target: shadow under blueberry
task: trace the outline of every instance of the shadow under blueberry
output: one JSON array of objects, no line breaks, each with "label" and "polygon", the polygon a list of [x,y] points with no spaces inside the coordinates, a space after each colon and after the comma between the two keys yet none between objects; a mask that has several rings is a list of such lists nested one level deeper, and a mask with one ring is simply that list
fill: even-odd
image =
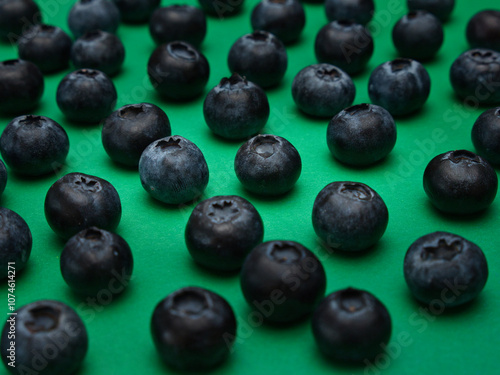
[{"label": "shadow under blueberry", "polygon": [[362,258],[369,259],[369,257],[373,257],[378,256],[382,253],[385,246],[385,241],[383,236],[378,242],[366,249],[359,251],[345,251],[327,246],[324,242],[320,244],[326,252],[334,257],[345,259],[355,259]]},{"label": "shadow under blueberry", "polygon": [[326,135],[326,129],[329,123],[333,116],[325,117],[319,117],[310,115],[302,111],[295,105],[293,105],[292,108],[292,115],[297,117],[300,118],[304,118],[308,120],[308,123],[313,123],[316,125],[324,126],[325,128],[325,137]]},{"label": "shadow under blueberry", "polygon": [[428,212],[432,212],[433,215],[438,216],[441,220],[446,221],[460,223],[469,223],[477,225],[482,221],[486,222],[490,220],[495,216],[494,207],[490,206],[483,210],[479,212],[469,214],[447,213],[440,210],[433,205],[429,199],[426,199],[425,205],[423,205]]},{"label": "shadow under blueberry", "polygon": [[189,268],[201,275],[217,278],[225,278],[229,279],[238,277],[241,269],[233,270],[218,270],[207,267],[201,264],[194,261],[189,254],[186,249],[186,255],[189,259],[188,260],[189,264]]},{"label": "shadow under blueberry", "polygon": [[381,159],[373,163],[365,165],[357,165],[345,163],[336,158],[330,153],[328,153],[330,162],[336,166],[339,166],[346,170],[355,171],[360,171],[372,170],[378,168],[382,168],[386,167],[395,160],[392,152],[387,155]]},{"label": "shadow under blueberry", "polygon": [[289,200],[293,200],[293,197],[300,193],[300,185],[298,181],[297,184],[290,190],[282,194],[278,195],[265,195],[252,192],[246,189],[240,184],[240,185],[236,194],[240,196],[248,196],[251,201],[255,200],[262,202],[278,202],[286,199]]},{"label": "shadow under blueberry", "polygon": [[204,199],[204,195],[202,194],[190,201],[184,203],[178,204],[171,204],[163,202],[155,198],[148,194],[144,191],[145,196],[143,199],[144,204],[149,208],[163,208],[172,211],[178,211],[184,209],[189,209],[189,211],[192,211],[196,205]]},{"label": "shadow under blueberry", "polygon": [[338,369],[343,371],[358,372],[367,365],[362,362],[347,361],[337,360],[330,358],[321,353],[317,346],[311,343],[311,350],[315,352],[314,359],[314,363],[319,363],[324,366],[332,369],[332,375],[334,373],[333,369],[337,368]]}]

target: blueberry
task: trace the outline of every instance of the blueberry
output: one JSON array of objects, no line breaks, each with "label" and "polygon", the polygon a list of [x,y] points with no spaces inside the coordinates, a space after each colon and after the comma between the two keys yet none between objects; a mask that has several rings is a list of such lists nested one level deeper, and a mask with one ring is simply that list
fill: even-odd
[{"label": "blueberry", "polygon": [[490,206],[497,193],[498,179],[495,171],[485,159],[467,150],[456,150],[447,152],[436,156],[429,162],[424,172],[423,181],[424,189],[432,204],[439,210],[447,213],[462,214],[469,214],[479,212]]},{"label": "blueberry", "polygon": [[184,41],[196,47],[200,46],[205,37],[207,28],[206,21],[206,17],[202,10],[193,6],[178,4],[159,8],[153,13],[149,22],[149,30],[152,37],[156,44],[168,43],[174,41]]},{"label": "blueberry", "polygon": [[335,115],[343,109],[351,105],[354,100],[356,93],[355,85],[349,75],[340,69],[330,64],[314,64],[303,68],[295,77],[292,84],[292,96],[299,109],[312,116],[323,117],[331,117]]},{"label": "blueberry", "polygon": [[314,229],[319,238],[328,246],[332,248],[351,252],[365,250],[377,243],[386,230],[388,222],[388,211],[384,202],[377,192],[365,184],[357,182],[332,182],[320,191],[315,200],[312,213],[312,221]]},{"label": "blueberry", "polygon": [[120,12],[121,20],[128,23],[144,23],[148,22],[151,16],[154,11],[160,4],[161,0],[113,0]]},{"label": "blueberry", "polygon": [[161,358],[167,365],[180,370],[193,370],[206,371],[220,364],[230,355],[235,338],[237,325],[235,316],[231,307],[225,299],[214,292],[198,287],[185,287],[170,294],[157,305],[153,313],[151,321],[151,332],[155,346]]},{"label": "blueberry", "polygon": [[329,21],[336,21],[349,20],[362,25],[368,24],[372,18],[375,12],[374,0],[325,0],[325,9],[327,17]]},{"label": "blueberry", "polygon": [[471,48],[482,48],[494,50],[500,52],[500,10],[483,10],[483,11],[476,13],[468,22],[466,30],[466,36]]},{"label": "blueberry", "polygon": [[243,8],[244,4],[244,0],[197,0],[205,13],[212,16],[216,16],[222,20],[223,19],[228,16],[234,16],[240,13]]},{"label": "blueberry", "polygon": [[275,135],[261,134],[252,138],[240,147],[236,155],[234,166],[237,177],[244,187],[248,190],[254,193],[270,196],[284,194],[293,188],[301,173],[302,165],[300,155],[294,146],[284,138]]},{"label": "blueberry", "polygon": [[97,70],[89,69],[80,69],[65,76],[61,81],[57,89],[56,99],[58,107],[68,120],[81,123],[98,123],[112,112],[116,104],[117,98],[117,93],[114,85],[107,75]]},{"label": "blueberry", "polygon": [[500,81],[500,53],[492,50],[482,49],[472,49],[461,54],[453,63],[450,70],[450,80],[453,88],[458,97],[476,102],[477,104],[492,105],[500,104],[500,88],[498,84]]},{"label": "blueberry", "polygon": [[115,294],[122,292],[129,283],[132,276],[133,264],[133,258],[131,250],[126,241],[119,235],[94,227],[90,227],[79,232],[68,240],[60,256],[60,267],[62,276],[67,284],[74,292],[95,297],[102,291],[109,291]]},{"label": "blueberry", "polygon": [[299,0],[263,0],[254,7],[251,16],[251,23],[253,30],[261,30],[269,32],[273,34],[285,44],[294,42],[298,39],[304,28],[306,19],[303,6]]},{"label": "blueberry", "polygon": [[272,322],[287,323],[299,320],[312,312],[324,295],[326,286],[326,275],[323,267],[318,258],[309,250],[297,242],[289,241],[269,241],[261,244],[253,249],[245,260],[242,268],[240,281],[243,294],[248,304],[254,309],[260,312],[265,320]]},{"label": "blueberry", "polygon": [[205,120],[209,128],[216,134],[222,137],[230,139],[239,139],[248,137],[256,134],[264,127],[269,117],[270,111],[269,104],[266,93],[258,86],[235,72],[230,78],[223,78],[218,85],[213,88],[208,94],[205,99],[203,107],[203,112]]},{"label": "blueberry", "polygon": [[417,61],[410,59],[399,59],[380,64],[370,75],[368,87],[368,92],[372,103],[383,107],[387,110],[394,116],[400,116],[407,115],[421,109],[427,100],[430,93],[431,81],[428,73],[424,66]]},{"label": "blueberry", "polygon": [[236,40],[230,49],[228,57],[228,64],[229,68],[232,73],[236,72],[244,76],[250,81],[264,88],[275,86],[282,80],[287,68],[288,60],[286,50],[283,44],[277,37],[270,33],[265,31],[254,31],[253,33],[245,35]]},{"label": "blueberry", "polygon": [[82,230],[93,226],[110,231],[114,231],[120,222],[122,210],[119,196],[115,188],[107,181],[98,177],[80,173],[69,173],[56,181],[48,190],[45,200],[45,216],[49,225],[58,236],[64,239],[68,239]]},{"label": "blueberry", "polygon": [[0,95],[0,112],[7,113],[18,113],[28,112],[36,108],[44,91],[44,79],[42,74],[38,67],[30,61],[18,60],[8,60],[0,62]]},{"label": "blueberry", "polygon": [[391,318],[387,309],[374,295],[364,290],[352,288],[347,288],[332,293],[325,297],[314,312],[312,319],[312,331],[317,345],[321,352],[329,359],[353,362],[371,360],[381,353],[390,340],[392,328]]},{"label": "blueberry", "polygon": [[104,121],[102,131],[102,142],[105,150],[110,158],[115,162],[129,166],[137,166],[142,153],[147,146],[156,140],[171,135],[171,129],[168,117],[163,110],[154,104],[146,103],[138,103],[124,106],[110,114]]},{"label": "blueberry", "polygon": [[262,241],[264,232],[262,219],[253,205],[243,197],[234,196],[217,196],[200,202],[194,209],[189,218],[185,231],[185,241],[190,254],[197,263],[210,269],[228,271],[238,270],[242,265],[245,258],[250,251]]},{"label": "blueberry", "polygon": [[42,23],[42,16],[38,6],[33,0],[2,0],[0,3],[0,39],[8,40],[11,42],[16,42],[21,36],[27,27]]},{"label": "blueberry", "polygon": [[5,128],[0,137],[0,151],[4,160],[11,169],[17,173],[26,175],[37,176],[53,172],[59,169],[63,164],[69,151],[69,140],[65,131],[58,123],[47,117],[41,116],[26,115],[14,118]]},{"label": "blueberry", "polygon": [[210,71],[208,62],[204,55],[187,42],[175,41],[157,47],[152,54],[148,62],[148,74],[151,82],[156,91],[161,95],[167,98],[177,100],[185,100],[194,98],[202,93],[208,80]]},{"label": "blueberry", "polygon": [[0,161],[0,198],[4,191],[7,184],[8,176],[7,171],[5,165],[1,159]]},{"label": "blueberry", "polygon": [[0,207],[0,280],[7,278],[10,262],[16,273],[24,269],[30,257],[32,246],[32,234],[25,220],[15,212],[4,207]]},{"label": "blueberry", "polygon": [[420,61],[432,59],[442,46],[444,38],[443,28],[438,18],[429,12],[423,11],[412,11],[401,18],[395,25],[392,31],[392,40],[401,57],[405,57],[415,59]]},{"label": "blueberry", "polygon": [[119,72],[125,58],[125,49],[122,42],[116,35],[100,30],[88,31],[75,41],[71,50],[71,61],[76,69],[80,69],[87,68],[99,70],[109,76],[113,76]]},{"label": "blueberry", "polygon": [[180,136],[175,135],[156,140],[147,147],[142,154],[139,163],[139,172],[142,185],[145,190],[154,198],[168,204],[182,204],[193,200],[202,194],[208,184],[209,178],[209,170],[205,159],[200,149],[192,142]]},{"label": "blueberry", "polygon": [[374,45],[372,36],[368,29],[361,25],[347,20],[333,21],[321,28],[316,36],[314,47],[316,57],[318,62],[331,64],[340,68],[349,74],[356,74],[361,72],[367,65],[374,51]]},{"label": "blueberry", "polygon": [[51,73],[63,70],[68,66],[72,41],[70,37],[61,28],[50,25],[42,24],[31,27],[18,41],[18,48],[19,58],[33,62],[40,69],[42,73]]},{"label": "blueberry", "polygon": [[432,303],[438,301],[448,307],[461,305],[468,302],[477,297],[484,287],[488,277],[488,268],[485,256],[481,249],[474,243],[460,236],[446,232],[435,232],[420,237],[409,247],[404,260],[404,277],[411,292],[416,299],[424,303]]},{"label": "blueberry", "polygon": [[455,4],[455,0],[407,0],[407,4],[410,11],[424,10],[429,12],[433,14],[440,19],[441,22],[447,21],[454,8]]},{"label": "blueberry", "polygon": [[482,113],[473,125],[471,136],[474,146],[478,154],[494,165],[500,165],[500,107],[492,108]]},{"label": "blueberry", "polygon": [[120,21],[120,12],[116,5],[111,0],[78,0],[72,7],[68,16],[68,25],[75,38],[78,38],[89,31],[100,30],[112,33],[116,32]]},{"label": "blueberry", "polygon": [[[11,374],[27,373],[41,375],[62,375],[73,374],[80,366],[86,355],[88,347],[88,336],[84,323],[75,311],[69,306],[61,302],[53,300],[39,300],[23,306],[16,311],[15,322],[15,338],[11,338],[12,321],[8,319],[3,328],[1,339],[1,350],[3,363]],[[9,349],[13,340],[15,348],[15,367],[9,366]]]}]

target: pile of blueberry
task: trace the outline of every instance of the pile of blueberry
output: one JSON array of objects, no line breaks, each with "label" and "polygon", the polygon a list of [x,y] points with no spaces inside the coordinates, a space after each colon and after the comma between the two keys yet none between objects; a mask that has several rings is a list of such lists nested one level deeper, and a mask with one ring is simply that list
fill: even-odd
[{"label": "pile of blueberry", "polygon": [[[209,167],[201,150],[192,141],[172,133],[168,116],[159,106],[149,103],[131,103],[115,110],[118,94],[111,77],[120,74],[125,55],[124,45],[115,33],[120,22],[149,23],[150,35],[157,45],[147,63],[148,78],[159,96],[174,101],[188,101],[203,95],[210,73],[209,60],[198,50],[206,34],[206,18],[233,4],[227,0],[215,2],[200,0],[201,9],[183,5],[159,6],[159,0],[78,0],[67,17],[74,40],[57,26],[43,24],[41,19],[17,40],[19,59],[0,62],[0,112],[13,117],[0,135],[0,152],[9,172],[34,178],[56,172],[64,165],[70,146],[64,127],[46,116],[32,115],[44,91],[44,75],[74,67],[61,81],[55,94],[58,107],[70,123],[102,123],[102,145],[114,163],[137,169],[143,189],[154,198],[168,205],[181,205],[199,199],[209,182]],[[318,31],[313,47],[318,63],[303,68],[293,79],[290,96],[304,115],[328,119],[326,145],[335,159],[349,166],[369,167],[385,158],[396,145],[396,118],[419,114],[431,91],[431,79],[423,63],[433,59],[444,41],[443,25],[453,10],[454,0],[407,0],[409,11],[393,28],[393,43],[400,57],[377,66],[369,76],[368,91],[371,102],[352,105],[357,91],[351,77],[364,71],[374,51],[374,40],[367,26],[376,11],[372,0],[325,0],[325,10],[329,23]],[[312,317],[312,333],[321,352],[330,359],[357,362],[374,358],[391,338],[392,322],[387,308],[371,293],[351,287],[326,295],[326,272],[317,256],[297,241],[264,241],[264,222],[252,203],[237,195],[222,195],[203,200],[194,207],[184,231],[187,250],[197,264],[218,272],[240,272],[241,292],[251,308],[265,305],[267,322],[283,326]],[[234,172],[245,189],[260,196],[282,196],[292,189],[302,173],[301,155],[289,141],[277,135],[259,134],[268,121],[271,107],[265,90],[280,84],[288,66],[287,46],[298,42],[305,23],[304,7],[298,0],[262,0],[251,13],[252,32],[239,37],[228,52],[227,63],[231,74],[206,94],[202,109],[206,124],[218,138],[243,141],[234,159]],[[431,203],[441,212],[462,215],[476,214],[488,209],[497,195],[498,181],[493,165],[500,165],[500,106],[500,49],[500,11],[488,10],[472,16],[465,32],[471,49],[460,55],[450,68],[450,81],[458,98],[474,98],[483,105],[492,106],[478,118],[471,131],[476,153],[456,149],[433,157],[423,174],[423,187]],[[119,194],[110,182],[100,177],[74,172],[62,176],[47,191],[44,208],[47,223],[66,243],[60,257],[61,276],[74,293],[92,297],[104,288],[111,288],[115,273],[124,271],[130,281],[134,263],[131,249],[124,238],[114,233],[123,214]],[[205,370],[220,364],[230,353],[237,334],[236,319],[232,308],[222,296],[201,287],[185,287],[170,294],[155,307],[151,321],[151,334],[160,357],[169,365],[180,370]],[[458,235],[436,231],[418,239],[409,247],[404,260],[404,277],[414,297],[425,304],[442,297],[442,290],[454,282],[465,288],[459,296],[444,301],[447,307],[462,305],[476,298],[486,284],[489,271],[484,253],[476,244]],[[351,181],[334,181],[319,191],[312,208],[312,227],[326,247],[345,252],[366,252],[378,242],[388,227],[389,213],[382,197],[367,184]],[[64,350],[49,358],[43,374],[70,374],[78,368],[87,351],[88,339],[84,324],[73,309],[60,301],[40,300],[17,309],[18,364],[30,367],[34,353],[62,334],[70,338]],[[27,264],[34,241],[27,223],[14,211],[1,207],[0,212],[0,276],[7,279],[7,264],[14,261],[19,272]],[[7,40],[22,33],[22,18],[35,19],[40,10],[32,0],[0,0],[0,37]],[[7,323],[0,339],[2,359],[6,364],[9,347]],[[0,160],[0,195],[7,185],[7,169]]]}]

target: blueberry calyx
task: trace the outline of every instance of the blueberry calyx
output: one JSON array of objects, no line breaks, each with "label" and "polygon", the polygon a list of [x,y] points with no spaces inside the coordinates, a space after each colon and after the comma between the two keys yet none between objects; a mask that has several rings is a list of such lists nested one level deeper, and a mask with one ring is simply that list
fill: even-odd
[{"label": "blueberry calyx", "polygon": [[187,44],[183,42],[172,42],[167,45],[168,52],[175,58],[185,60],[194,61],[198,60],[198,53],[192,48]]},{"label": "blueberry calyx", "polygon": [[102,238],[102,231],[95,227],[91,227],[90,229],[89,227],[83,235],[84,238],[90,240],[101,240]]},{"label": "blueberry calyx", "polygon": [[92,78],[96,77],[99,73],[98,71],[91,69],[81,69],[77,71],[76,74],[86,76],[84,77]]},{"label": "blueberry calyx", "polygon": [[220,87],[229,90],[236,89],[240,89],[248,85],[248,81],[245,76],[242,76],[235,72],[228,78],[225,77],[221,79],[220,83],[219,84]]},{"label": "blueberry calyx", "polygon": [[271,247],[269,251],[269,255],[271,258],[279,263],[283,263],[287,264],[291,263],[295,263],[304,258],[304,253],[298,248],[289,243],[283,243],[277,242]]},{"label": "blueberry calyx", "polygon": [[457,255],[462,252],[463,246],[462,242],[457,240],[452,242],[451,244],[448,244],[446,240],[442,238],[438,242],[437,246],[432,246],[424,247],[423,251],[421,255],[422,260],[444,260],[449,261],[453,259]]},{"label": "blueberry calyx", "polygon": [[258,30],[253,32],[252,33],[247,35],[247,39],[248,38],[256,42],[266,42],[269,38],[269,33],[263,31]]},{"label": "blueberry calyx", "polygon": [[362,185],[357,183],[344,183],[340,188],[339,192],[353,199],[359,200],[368,201],[372,200],[373,196],[369,189]]},{"label": "blueberry calyx", "polygon": [[366,308],[365,300],[363,299],[363,295],[362,291],[349,287],[349,288],[339,291],[340,307],[345,311],[349,313],[354,313],[362,310]]},{"label": "blueberry calyx", "polygon": [[450,161],[456,164],[463,162],[465,162],[469,165],[476,163],[481,163],[479,156],[469,151],[465,150],[457,150],[450,153],[449,152],[448,158]]},{"label": "blueberry calyx", "polygon": [[360,104],[352,106],[346,109],[343,111],[351,116],[356,116],[360,112],[370,111],[370,105],[366,103],[362,103],[364,104]]},{"label": "blueberry calyx", "polygon": [[135,118],[140,114],[145,112],[143,104],[137,104],[135,105],[131,105],[124,107],[123,107],[119,110],[118,115],[120,118],[129,119],[133,119]]},{"label": "blueberry calyx", "polygon": [[32,115],[26,115],[18,121],[20,123],[32,125],[37,127],[41,127],[45,121],[45,120],[42,116]]},{"label": "blueberry calyx", "polygon": [[181,139],[170,138],[166,140],[162,140],[158,142],[157,143],[155,147],[162,149],[164,151],[176,149],[180,149],[183,147],[180,145]]},{"label": "blueberry calyx", "polygon": [[7,60],[2,62],[1,64],[5,66],[14,66],[20,63],[20,60],[18,59],[10,59],[12,60]]},{"label": "blueberry calyx", "polygon": [[232,201],[225,200],[221,202],[215,202],[210,205],[208,211],[207,215],[211,221],[217,224],[230,221],[233,217],[237,216],[240,212],[237,206],[233,205]]},{"label": "blueberry calyx", "polygon": [[268,0],[269,2],[269,3],[282,5],[287,3],[289,1],[287,0]]},{"label": "blueberry calyx", "polygon": [[48,332],[56,329],[59,323],[60,311],[50,306],[41,306],[30,309],[30,319],[25,322],[25,326],[29,331],[33,333],[42,332]]},{"label": "blueberry calyx", "polygon": [[470,51],[470,55],[477,63],[484,64],[489,64],[496,61],[497,59],[495,54],[487,50],[475,49]]},{"label": "blueberry calyx", "polygon": [[392,72],[396,72],[406,70],[411,67],[412,63],[412,60],[409,59],[399,58],[390,62],[390,64]]},{"label": "blueberry calyx", "polygon": [[80,179],[75,180],[74,184],[82,190],[82,191],[97,192],[101,190],[101,186],[98,181],[91,179],[87,179],[86,177],[82,176],[81,175]]},{"label": "blueberry calyx", "polygon": [[258,155],[264,158],[268,158],[276,153],[276,145],[280,142],[273,137],[269,136],[262,136],[255,139],[252,148]]},{"label": "blueberry calyx", "polygon": [[100,37],[103,33],[101,30],[93,30],[85,33],[81,38],[82,39],[87,41],[91,41],[96,39]]},{"label": "blueberry calyx", "polygon": [[173,296],[172,301],[171,312],[178,315],[183,316],[195,318],[203,315],[206,311],[210,309],[210,303],[205,295],[196,290],[185,290]]},{"label": "blueberry calyx", "polygon": [[319,67],[316,71],[316,75],[322,80],[330,82],[338,80],[342,77],[342,75],[339,71],[339,70],[333,67],[329,68],[322,66],[323,67]]},{"label": "blueberry calyx", "polygon": [[500,108],[498,108],[495,113],[496,116],[500,118]]},{"label": "blueberry calyx", "polygon": [[337,20],[336,23],[344,28],[348,28],[353,26],[355,23],[351,20],[344,19],[340,20]]}]

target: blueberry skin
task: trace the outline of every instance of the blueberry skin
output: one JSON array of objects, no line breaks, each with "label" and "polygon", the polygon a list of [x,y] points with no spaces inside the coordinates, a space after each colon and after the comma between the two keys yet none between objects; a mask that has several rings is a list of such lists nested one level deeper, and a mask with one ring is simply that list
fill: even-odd
[{"label": "blueberry skin", "polygon": [[269,117],[270,111],[268,99],[266,93],[257,85],[236,73],[229,78],[223,78],[218,85],[213,88],[206,96],[203,106],[203,112],[205,121],[210,129],[216,134],[222,137],[230,139],[237,139],[246,138],[254,135],[260,131],[265,125]]},{"label": "blueberry skin", "polygon": [[460,236],[446,232],[435,232],[423,236],[418,239],[409,247],[404,260],[404,277],[411,292],[416,299],[426,304],[435,301],[441,301],[445,306],[450,307],[462,305],[476,298],[485,286],[488,276],[488,268],[485,256],[481,249],[475,244]]},{"label": "blueberry skin", "polygon": [[298,39],[304,28],[306,20],[303,6],[299,0],[263,0],[254,7],[251,16],[251,23],[253,30],[261,30],[269,32],[274,35],[284,43],[287,44],[294,42]]},{"label": "blueberry skin", "polygon": [[116,5],[112,1],[106,0],[78,0],[72,7],[68,16],[68,25],[75,38],[78,38],[89,31],[100,30],[112,33],[116,32],[120,21],[120,12]]},{"label": "blueberry skin", "polygon": [[375,11],[374,0],[325,0],[325,9],[326,15],[329,21],[335,21],[350,20],[361,25],[365,25],[369,23],[372,18]]},{"label": "blueberry skin", "polygon": [[36,65],[28,61],[16,59],[17,60],[8,60],[0,62],[0,87],[3,87],[0,91],[0,112],[7,114],[20,114],[24,112],[28,112],[36,108],[44,92],[44,79],[42,73]]},{"label": "blueberry skin", "polygon": [[[53,300],[39,300],[23,306],[17,310],[15,339],[9,339],[10,321],[6,322],[2,331],[1,344],[2,361],[11,374],[30,373],[41,375],[62,375],[73,374],[80,366],[86,355],[88,347],[88,336],[84,323],[75,311],[69,306],[61,302]],[[15,341],[16,355],[16,367],[8,366],[8,356],[11,341]],[[61,345],[62,341],[66,344]]]},{"label": "blueberry skin", "polygon": [[239,180],[246,189],[257,194],[272,196],[284,194],[293,188],[301,173],[302,165],[300,155],[294,146],[284,138],[278,136],[265,134],[261,134],[252,138],[240,147],[236,155],[234,164],[236,175]]},{"label": "blueberry skin", "polygon": [[149,22],[149,30],[152,37],[156,44],[162,44],[177,41],[184,41],[196,47],[200,46],[205,37],[207,28],[205,15],[201,9],[187,5],[176,5],[178,4],[159,8],[153,13]]},{"label": "blueberry skin", "polygon": [[250,306],[261,313],[265,321],[280,323],[289,323],[299,320],[312,312],[324,295],[326,287],[326,275],[323,267],[318,258],[309,250],[297,242],[289,241],[268,241],[259,245],[252,250],[245,260],[241,272],[240,283],[243,295]]},{"label": "blueberry skin", "polygon": [[117,93],[114,85],[107,75],[97,70],[89,69],[81,69],[70,73],[63,78],[59,84],[56,95],[56,99],[58,107],[68,120],[80,123],[98,123],[112,112],[116,104],[117,98]]},{"label": "blueberry skin", "polygon": [[161,0],[112,0],[120,11],[121,19],[123,22],[136,24],[143,23],[147,23],[155,9],[160,5]]},{"label": "blueberry skin", "polygon": [[114,294],[121,293],[129,283],[132,276],[133,266],[133,258],[131,250],[127,242],[119,235],[95,227],[91,227],[81,231],[69,239],[65,245],[60,257],[60,268],[63,279],[74,292],[85,295],[92,296],[98,295],[100,291],[109,290]]},{"label": "blueberry skin", "polygon": [[120,70],[125,58],[125,49],[120,39],[116,35],[100,30],[88,31],[75,41],[71,49],[71,61],[76,69],[88,68],[98,70],[109,76],[116,75]]},{"label": "blueberry skin", "polygon": [[500,53],[492,50],[482,49],[472,49],[461,54],[453,63],[450,70],[450,81],[455,92],[458,97],[475,101],[479,104],[490,105],[500,104],[500,88],[497,83],[500,82]]},{"label": "blueberry skin", "polygon": [[58,236],[67,240],[82,230],[93,226],[110,231],[114,231],[120,222],[122,210],[120,199],[116,189],[107,181],[98,177],[80,173],[69,173],[58,180],[50,187],[46,195],[44,206],[46,219],[49,225]]},{"label": "blueberry skin", "polygon": [[265,31],[254,31],[253,33],[245,35],[236,40],[229,51],[228,60],[228,64],[229,68],[232,73],[236,72],[263,88],[275,86],[281,81],[287,69],[288,61],[286,50],[284,45],[277,37],[270,33]]},{"label": "blueberry skin", "polygon": [[369,79],[368,90],[369,96],[373,104],[383,107],[387,110],[394,116],[402,116],[407,115],[421,109],[427,100],[430,93],[431,84],[430,77],[424,66],[415,60],[407,59],[397,59],[379,65],[371,74]]},{"label": "blueberry skin", "polygon": [[0,39],[7,40],[14,42],[20,38],[28,25],[35,25],[42,22],[42,16],[38,6],[33,0],[2,0],[0,3]]},{"label": "blueberry skin", "polygon": [[442,25],[438,18],[431,13],[424,11],[412,11],[401,18],[395,25],[392,31],[392,39],[395,46],[401,57],[411,58],[421,61],[428,60],[434,57],[442,46],[444,39],[444,34]]},{"label": "blueberry skin", "polygon": [[53,73],[63,70],[68,66],[72,41],[70,37],[61,28],[50,25],[42,24],[31,27],[18,41],[18,48],[19,58],[25,60],[33,62],[39,68],[42,73]]},{"label": "blueberry skin", "polygon": [[171,135],[171,127],[168,117],[164,111],[156,105],[148,103],[138,103],[124,106],[110,114],[104,121],[101,136],[104,149],[110,158],[116,162],[128,166],[137,166],[142,153],[146,147],[154,141]]},{"label": "blueberry skin", "polygon": [[336,66],[348,73],[353,75],[362,72],[370,60],[374,50],[373,39],[368,29],[361,25],[346,20],[340,21],[333,21],[322,27],[316,36],[314,48],[316,58],[318,62],[331,64]]},{"label": "blueberry skin", "polygon": [[67,155],[69,151],[69,140],[66,132],[58,123],[47,117],[41,116],[26,115],[14,118],[5,128],[0,137],[0,151],[4,160],[13,171],[20,174],[32,176],[39,176],[56,171],[64,164]]},{"label": "blueberry skin", "polygon": [[354,100],[356,93],[356,88],[350,76],[341,69],[329,64],[314,64],[306,67],[299,71],[295,77],[292,84],[292,96],[294,101],[298,108],[307,114],[319,117],[331,117],[335,115],[343,109],[351,105]]},{"label": "blueberry skin", "polygon": [[7,184],[8,176],[7,171],[5,165],[1,159],[0,161],[0,198],[4,191]]},{"label": "blueberry skin", "polygon": [[215,17],[216,16],[222,20],[226,17],[236,16],[242,11],[244,4],[244,0],[198,0],[199,3],[205,14]]},{"label": "blueberry skin", "polygon": [[455,4],[455,0],[407,0],[407,5],[410,11],[424,10],[429,12],[433,14],[440,19],[441,22],[444,22],[448,20],[454,8]]},{"label": "blueberry skin", "polygon": [[482,211],[491,205],[497,193],[498,179],[495,171],[487,161],[478,155],[466,150],[456,150],[447,152],[436,156],[429,162],[424,172],[423,179],[424,189],[432,204],[441,211],[454,214],[470,214]]},{"label": "blueberry skin", "polygon": [[182,204],[193,200],[202,194],[208,184],[209,178],[209,172],[207,163],[200,149],[192,142],[180,136],[175,135],[156,140],[147,147],[142,154],[139,163],[139,172],[142,185],[145,190],[154,198],[168,204]]},{"label": "blueberry skin", "polygon": [[378,242],[386,230],[388,222],[388,210],[380,195],[364,183],[346,181],[344,182],[332,182],[320,191],[315,200],[312,213],[312,221],[314,229],[317,235],[325,244],[334,249],[351,252],[366,250]]},{"label": "blueberry skin", "polygon": [[164,97],[174,100],[185,100],[192,99],[200,95],[203,91],[208,81],[210,71],[208,62],[204,55],[193,46],[188,43],[180,41],[175,41],[157,47],[152,54],[148,62],[148,73],[151,83],[156,91]]},{"label": "blueberry skin", "polygon": [[353,288],[347,288],[332,293],[325,297],[314,312],[312,319],[312,332],[317,345],[323,355],[330,359],[351,362],[358,362],[373,359],[383,351],[381,346],[387,345],[390,339],[392,330],[392,322],[387,308],[372,294],[366,291]]},{"label": "blueberry skin", "polygon": [[195,207],[189,218],[185,231],[185,239],[188,251],[192,257],[198,264],[214,270],[231,271],[238,270],[242,265],[245,258],[252,249],[262,242],[264,233],[263,222],[258,212],[250,202],[239,196],[230,195],[226,196],[216,196],[201,202]]},{"label": "blueberry skin", "polygon": [[467,40],[471,47],[472,48],[482,48],[494,50],[500,52],[500,10],[483,10],[483,11],[476,13],[468,22],[466,30],[466,34]]},{"label": "blueberry skin", "polygon": [[151,321],[151,332],[155,346],[162,360],[172,368],[185,371],[194,370],[202,371],[212,369],[225,360],[229,356],[236,334],[237,325],[235,316],[232,308],[224,298],[213,292],[199,287],[185,287],[174,292],[158,303],[153,313]]},{"label": "blueberry skin", "polygon": [[474,123],[471,134],[471,138],[477,153],[478,154],[492,164],[496,165],[500,165],[500,107],[492,108],[482,113]]},{"label": "blueberry skin", "polygon": [[10,262],[14,262],[16,273],[21,271],[26,265],[30,257],[32,246],[32,234],[25,220],[15,212],[0,206],[0,280],[8,277],[8,266]]}]

